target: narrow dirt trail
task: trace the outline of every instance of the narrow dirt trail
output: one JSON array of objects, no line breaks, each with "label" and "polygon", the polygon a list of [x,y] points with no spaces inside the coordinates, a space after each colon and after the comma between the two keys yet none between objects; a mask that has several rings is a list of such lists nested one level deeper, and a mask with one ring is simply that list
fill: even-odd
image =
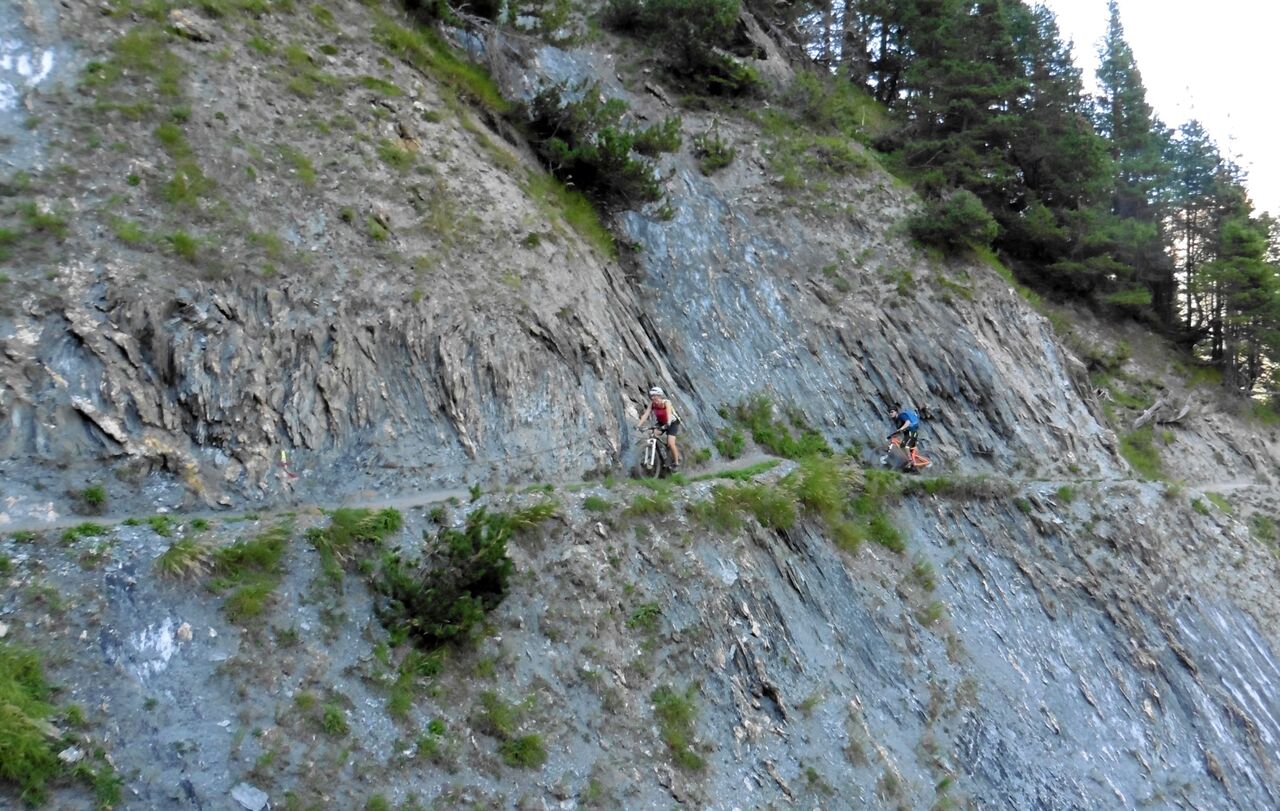
[{"label": "narrow dirt trail", "polygon": [[[443,488],[407,492],[391,496],[381,495],[373,491],[361,491],[333,501],[292,501],[284,500],[236,511],[228,509],[211,509],[188,511],[170,511],[162,514],[183,522],[199,519],[213,521],[250,515],[266,518],[295,513],[318,513],[344,508],[377,510],[389,508],[404,510],[427,507],[452,501],[469,501],[473,493],[468,488]],[[7,516],[0,512],[0,533],[41,532],[64,530],[88,522],[110,527],[139,518],[138,514],[109,516],[57,515],[49,520],[6,520]],[[713,478],[725,473],[745,469],[770,461],[782,463],[785,459],[756,450],[734,460],[722,460],[685,473],[690,482]],[[1063,485],[1145,483],[1146,480],[1129,478],[1103,479],[1094,478],[1016,479],[1005,478],[1008,482],[1022,488],[1039,485],[1055,487]],[[1269,486],[1260,482],[1237,479],[1188,486],[1187,491],[1201,494],[1207,492],[1224,493]],[[574,481],[549,483],[557,488],[588,483]],[[530,485],[509,485],[504,491],[517,492]],[[923,479],[945,477],[925,475]]]},{"label": "narrow dirt trail", "polygon": [[[293,513],[322,512],[345,508],[378,510],[389,508],[404,510],[430,506],[451,501],[469,501],[472,494],[468,488],[443,488],[407,492],[392,496],[385,496],[366,490],[332,501],[292,501],[282,500],[256,507],[246,507],[239,510],[224,509],[218,510],[169,511],[162,514],[183,522],[201,519],[210,521],[223,520],[248,514],[266,518]],[[136,514],[108,516],[74,515],[57,515],[48,520],[31,520],[4,521],[4,515],[0,513],[0,533],[41,532],[63,530],[88,522],[111,527],[142,516]],[[782,458],[755,451],[733,460],[723,460],[688,472],[688,479],[692,481],[750,467],[768,461],[783,462]],[[556,488],[583,483],[575,481],[550,483]],[[511,492],[517,492],[531,485],[511,485]]]}]

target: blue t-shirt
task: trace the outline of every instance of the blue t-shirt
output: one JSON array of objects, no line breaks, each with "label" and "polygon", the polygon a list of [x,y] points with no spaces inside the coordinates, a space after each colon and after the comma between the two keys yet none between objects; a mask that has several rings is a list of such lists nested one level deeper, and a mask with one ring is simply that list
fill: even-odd
[{"label": "blue t-shirt", "polygon": [[909,410],[904,410],[899,412],[895,425],[897,428],[905,420],[908,424],[908,429],[913,431],[918,430],[919,424],[919,418],[916,412]]}]

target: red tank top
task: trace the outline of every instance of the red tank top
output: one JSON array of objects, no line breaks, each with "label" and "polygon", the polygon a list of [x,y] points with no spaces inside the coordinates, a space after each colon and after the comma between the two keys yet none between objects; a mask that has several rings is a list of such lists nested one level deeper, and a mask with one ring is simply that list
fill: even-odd
[{"label": "red tank top", "polygon": [[664,402],[653,405],[653,414],[657,423],[661,425],[665,425],[668,423],[669,419],[668,409],[665,402]]}]

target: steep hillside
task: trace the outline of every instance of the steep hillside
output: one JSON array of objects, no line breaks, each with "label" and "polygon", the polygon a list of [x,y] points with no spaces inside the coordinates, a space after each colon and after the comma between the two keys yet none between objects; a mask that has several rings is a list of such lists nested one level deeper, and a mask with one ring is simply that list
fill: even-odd
[{"label": "steep hillside", "polygon": [[[911,199],[849,142],[837,162],[805,137],[768,135],[742,119],[726,130],[741,155],[722,176],[704,181],[687,150],[664,168],[674,217],[626,215],[621,228],[638,253],[632,274],[565,223],[564,197],[493,118],[459,100],[488,92],[402,21],[362,8],[207,18],[181,11],[198,32],[168,34],[164,7],[85,9],[63,13],[58,25],[80,58],[58,86],[28,95],[33,133],[47,132],[40,161],[8,183],[11,305],[5,318],[4,399],[11,415],[0,438],[20,482],[40,467],[71,468],[88,485],[109,465],[136,483],[155,470],[183,480],[185,491],[158,496],[168,506],[280,497],[284,482],[308,492],[571,475],[619,463],[629,400],[653,382],[665,383],[688,408],[694,441],[706,446],[720,407],[762,390],[801,407],[833,435],[878,436],[882,406],[896,397],[940,402],[939,435],[960,458],[1062,444],[1090,470],[1113,464],[1102,446],[1077,440],[1096,420],[1043,323],[1008,294],[982,294],[987,268],[939,267],[889,233]],[[595,77],[607,52],[565,52],[513,40],[486,60],[520,59],[522,83]],[[772,153],[800,154],[803,185],[778,188]],[[636,97],[607,77],[605,88],[654,118],[671,114],[650,93]],[[47,500],[24,488],[13,517],[48,510]],[[125,486],[111,493],[125,510],[145,509]],[[689,113],[684,124],[687,141],[712,123]],[[300,480],[281,479],[280,450]]]},{"label": "steep hillside", "polygon": [[[1145,340],[1030,302],[993,259],[943,260],[910,243],[901,224],[917,201],[859,142],[815,133],[780,106],[676,105],[640,49],[598,32],[569,48],[508,31],[452,32],[496,85],[388,4],[223,1],[63,5],[27,0],[24,17],[0,16],[24,54],[52,53],[48,75],[22,77],[23,127],[5,132],[12,169],[3,179],[0,404],[3,411],[0,638],[36,650],[57,685],[50,716],[88,768],[50,784],[57,807],[93,807],[93,793],[122,807],[519,808],[1010,807],[1014,808],[1269,807],[1278,803],[1275,523],[1280,453],[1275,431],[1228,410]],[[658,160],[667,200],[616,216],[616,238],[542,169],[505,109],[547,83],[584,81],[627,103],[635,122],[681,117],[682,148]],[[474,642],[423,654],[394,626],[384,551],[439,558],[478,510],[538,512],[510,541],[515,575]],[[671,391],[686,420],[686,452],[718,474],[748,463],[715,458],[736,431],[763,446],[741,479],[623,484],[641,392],[656,382]],[[931,406],[923,441],[936,466],[918,480],[877,470],[891,402]],[[733,407],[752,398],[772,418],[817,429],[841,465],[794,460]],[[335,541],[331,515],[299,504],[398,506],[397,518]],[[724,170],[704,176],[693,141],[713,133],[736,152]],[[759,68],[775,82],[790,81],[786,43],[764,43]],[[117,519],[159,512],[153,519],[79,524],[95,511]]]}]

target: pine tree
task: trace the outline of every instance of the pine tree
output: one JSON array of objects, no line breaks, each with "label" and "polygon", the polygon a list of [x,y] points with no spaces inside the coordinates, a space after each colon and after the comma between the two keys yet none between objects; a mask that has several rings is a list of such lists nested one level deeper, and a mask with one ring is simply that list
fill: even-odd
[{"label": "pine tree", "polygon": [[1172,142],[1168,158],[1171,168],[1168,196],[1170,222],[1178,268],[1182,278],[1183,301],[1181,305],[1184,330],[1193,338],[1204,328],[1206,316],[1200,301],[1193,295],[1200,266],[1213,259],[1219,226],[1218,203],[1215,193],[1219,186],[1217,179],[1225,169],[1223,158],[1207,132],[1198,121],[1192,120],[1181,126]]},{"label": "pine tree", "polygon": [[912,60],[904,74],[911,121],[901,155],[927,193],[937,195],[954,188],[968,188],[990,208],[1008,199],[1019,178],[1010,157],[1011,139],[1017,124],[1017,101],[1027,90],[1013,47],[1005,0],[985,0],[971,4],[945,0],[915,3],[915,27],[906,29]]},{"label": "pine tree", "polygon": [[1053,13],[1041,5],[1032,10],[1019,3],[1011,8],[1012,35],[1017,56],[1027,81],[1027,91],[1018,101],[1017,125],[1013,133],[1011,155],[1024,187],[1020,197],[1010,197],[1007,213],[996,212],[1006,233],[1000,246],[1012,256],[1047,266],[1081,252],[1071,245],[1082,222],[1080,212],[1092,208],[1105,198],[1113,171],[1105,142],[1095,133],[1087,116],[1089,109],[1079,69],[1074,65],[1070,45],[1062,42]]},{"label": "pine tree", "polygon": [[1116,171],[1111,197],[1111,211],[1124,223],[1117,233],[1121,240],[1110,249],[1118,263],[1131,269],[1129,273],[1112,280],[1116,290],[1109,300],[1131,306],[1142,301],[1137,295],[1143,289],[1149,294],[1151,309],[1161,323],[1173,323],[1176,287],[1172,264],[1165,253],[1161,225],[1161,214],[1156,204],[1166,165],[1163,160],[1164,146],[1170,137],[1146,100],[1146,91],[1131,50],[1125,39],[1116,0],[1110,0],[1108,29],[1100,53],[1101,60],[1097,75],[1101,91],[1095,110],[1095,126],[1108,143]]},{"label": "pine tree", "polygon": [[1274,265],[1266,261],[1269,220],[1252,217],[1246,201],[1235,214],[1224,221],[1220,238],[1220,255],[1203,267],[1200,285],[1210,288],[1211,317],[1209,325],[1211,359],[1223,370],[1223,385],[1234,391],[1250,393],[1268,365],[1280,356],[1280,282]]}]

